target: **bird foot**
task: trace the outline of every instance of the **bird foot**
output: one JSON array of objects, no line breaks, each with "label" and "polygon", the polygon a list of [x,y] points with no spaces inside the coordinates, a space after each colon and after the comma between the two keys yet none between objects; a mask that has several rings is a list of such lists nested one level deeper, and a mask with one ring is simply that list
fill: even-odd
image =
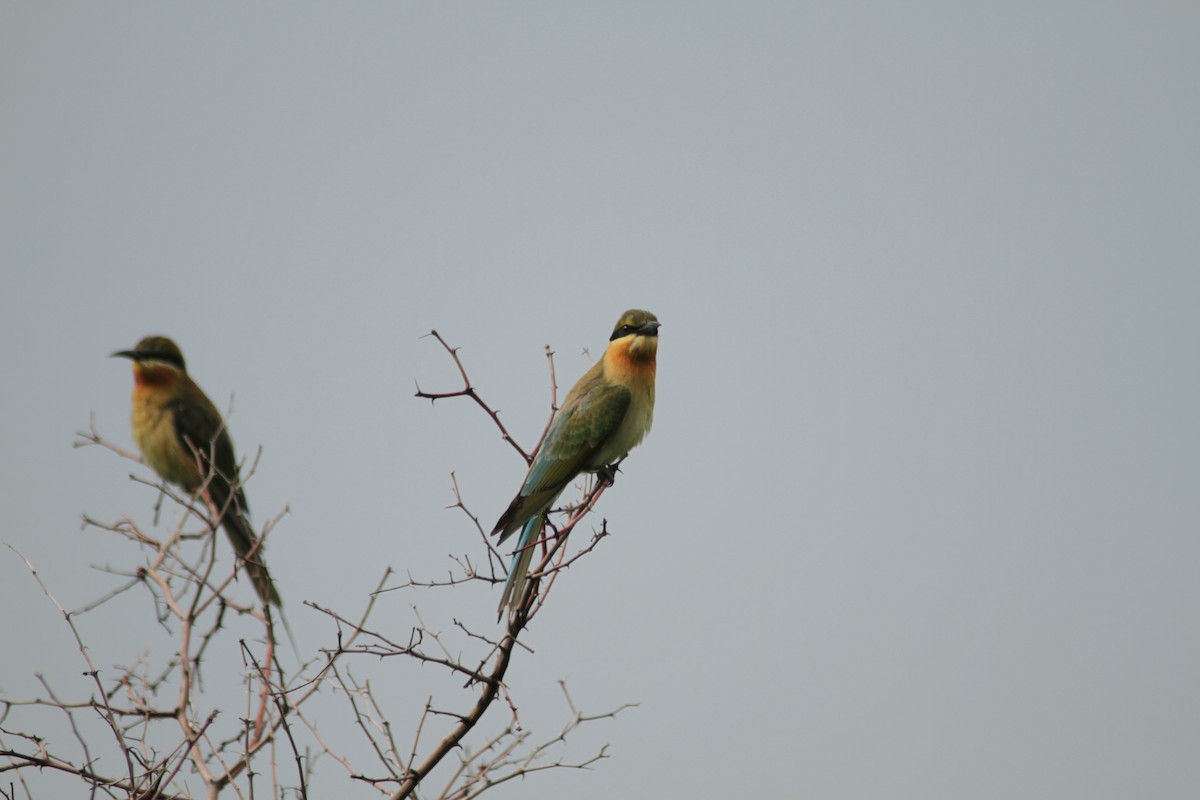
[{"label": "bird foot", "polygon": [[596,470],[596,474],[600,480],[610,487],[614,485],[616,473],[620,471],[620,460],[612,464],[604,466]]}]

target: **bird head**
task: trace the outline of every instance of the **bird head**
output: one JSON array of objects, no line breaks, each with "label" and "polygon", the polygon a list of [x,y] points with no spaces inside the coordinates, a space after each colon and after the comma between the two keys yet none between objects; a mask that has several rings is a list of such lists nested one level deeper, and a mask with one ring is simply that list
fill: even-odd
[{"label": "bird head", "polygon": [[610,337],[610,347],[617,346],[635,360],[648,360],[654,358],[657,347],[659,323],[655,315],[648,311],[637,309],[631,309],[622,314],[616,324]]},{"label": "bird head", "polygon": [[139,341],[134,349],[119,351],[112,353],[112,357],[128,358],[134,362],[135,368],[142,367],[148,368],[160,365],[170,367],[182,372],[187,372],[181,349],[170,339],[162,336],[147,336]]}]

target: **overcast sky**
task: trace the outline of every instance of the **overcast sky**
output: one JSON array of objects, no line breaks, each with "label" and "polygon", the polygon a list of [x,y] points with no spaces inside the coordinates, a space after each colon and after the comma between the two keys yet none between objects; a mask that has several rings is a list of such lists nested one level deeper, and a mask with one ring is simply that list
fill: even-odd
[{"label": "overcast sky", "polygon": [[[457,373],[427,331],[442,331],[522,444],[533,445],[549,411],[544,345],[552,345],[563,392],[599,355],[620,312],[642,306],[662,319],[656,424],[597,509],[614,535],[561,578],[509,676],[526,725],[551,736],[564,721],[558,678],[586,712],[642,704],[580,737],[574,756],[608,741],[611,758],[589,771],[536,776],[495,790],[494,797],[1189,798],[1200,792],[1200,510],[1198,506],[1200,290],[1200,7],[1183,3],[95,3],[9,2],[0,7],[0,231],[4,520],[0,539],[25,553],[68,607],[80,607],[117,583],[95,566],[130,563],[130,549],[80,525],[80,515],[151,522],[156,493],[128,477],[148,470],[71,442],[93,413],[100,433],[129,448],[129,364],[107,357],[152,332],[176,338],[196,379],[224,410],[241,454],[263,453],[248,493],[258,523],[291,507],[268,545],[269,562],[305,648],[332,644],[331,628],[304,600],[355,612],[387,565],[422,576],[446,572],[449,553],[478,552],[477,534],[450,504],[452,470],[471,509],[489,526],[519,487],[524,467],[472,403],[413,400],[413,388],[455,389]],[[0,551],[0,687],[12,697],[41,694],[34,672],[47,672],[65,696],[90,694],[71,635],[15,554]],[[100,667],[132,663],[155,626],[143,594],[80,620]],[[383,595],[374,622],[405,640],[415,604],[441,627],[472,613],[486,626],[500,590]],[[424,669],[376,675],[398,723],[443,689]],[[325,760],[320,796],[375,796]],[[329,704],[329,726],[345,725],[346,706]],[[347,725],[346,750],[372,759]]]}]

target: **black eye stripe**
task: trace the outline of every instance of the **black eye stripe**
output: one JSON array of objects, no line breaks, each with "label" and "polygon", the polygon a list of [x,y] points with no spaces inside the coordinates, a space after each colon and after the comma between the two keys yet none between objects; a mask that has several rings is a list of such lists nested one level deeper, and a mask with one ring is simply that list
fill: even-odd
[{"label": "black eye stripe", "polygon": [[630,324],[626,324],[616,329],[610,337],[610,341],[612,341],[632,333],[636,333],[640,330],[640,326]]},{"label": "black eye stripe", "polygon": [[633,330],[633,326],[628,325],[624,325],[615,330],[609,340],[612,341],[629,334]]},{"label": "black eye stripe", "polygon": [[[643,336],[656,336],[659,325],[657,318],[649,312],[637,310],[631,310],[622,315],[619,319],[617,325],[610,336],[610,342],[632,334]],[[630,320],[622,323],[621,320]]]},{"label": "black eye stripe", "polygon": [[163,351],[153,351],[145,354],[145,359],[165,363],[182,369],[183,365],[180,359],[172,353]]}]

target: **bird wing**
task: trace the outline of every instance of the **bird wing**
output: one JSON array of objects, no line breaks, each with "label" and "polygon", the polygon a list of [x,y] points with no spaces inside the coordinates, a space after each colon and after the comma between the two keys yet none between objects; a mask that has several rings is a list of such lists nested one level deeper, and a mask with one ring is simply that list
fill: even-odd
[{"label": "bird wing", "polygon": [[596,370],[582,378],[572,389],[551,424],[544,441],[519,492],[495,526],[493,533],[502,542],[529,520],[547,510],[571,480],[581,472],[595,466],[591,460],[621,423],[631,402],[632,394],[626,387],[605,382],[600,371]]},{"label": "bird wing", "polygon": [[177,402],[172,406],[176,435],[185,454],[199,459],[203,481],[208,479],[207,490],[212,503],[220,515],[220,523],[225,530],[235,551],[242,561],[260,598],[266,603],[281,606],[282,602],[262,559],[262,548],[249,518],[248,504],[241,487],[238,467],[232,441],[216,408],[209,403]]},{"label": "bird wing", "polygon": [[[230,487],[238,484],[238,468],[231,439],[223,424],[221,417],[211,403],[196,403],[194,395],[190,402],[177,401],[172,407],[175,432],[184,453],[190,458],[199,458],[203,481],[215,467],[215,474],[208,486],[219,509],[224,509],[229,497]],[[238,486],[238,506],[243,513],[248,512],[248,508]]]},{"label": "bird wing", "polygon": [[578,394],[578,399],[569,398],[554,420],[522,489],[523,495],[549,490],[559,491],[579,473],[592,466],[591,459],[622,421],[631,402],[631,391],[624,386],[603,382],[599,378]]}]

